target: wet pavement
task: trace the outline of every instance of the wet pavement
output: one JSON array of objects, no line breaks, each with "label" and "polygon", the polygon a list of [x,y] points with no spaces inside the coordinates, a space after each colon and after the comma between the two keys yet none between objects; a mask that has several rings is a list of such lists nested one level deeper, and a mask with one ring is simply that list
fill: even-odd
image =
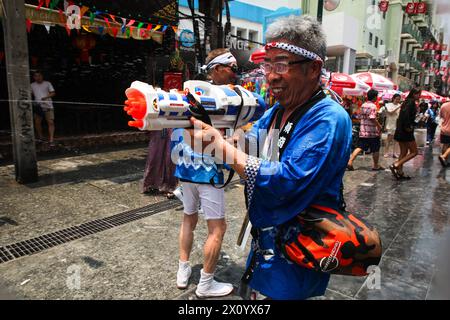
[{"label": "wet pavement", "polygon": [[[54,158],[39,161],[40,182],[24,186],[15,183],[12,165],[0,165],[0,248],[9,245],[46,234],[61,234],[61,230],[119,216],[123,212],[148,206],[155,212],[132,220],[81,236],[73,240],[58,244],[34,254],[24,256],[0,263],[0,299],[14,298],[19,299],[195,299],[195,286],[198,281],[202,260],[202,246],[207,234],[204,222],[200,219],[191,259],[193,274],[188,290],[181,291],[176,288],[175,281],[178,262],[178,230],[182,215],[182,207],[176,200],[168,201],[164,196],[140,194],[139,190],[147,151],[145,147],[132,147],[75,156]],[[437,159],[439,148],[420,148],[420,154],[404,168],[414,178],[409,181],[395,181],[389,171],[375,172],[370,170],[371,156],[359,157],[355,162],[356,170],[345,174],[345,192],[348,209],[377,227],[383,243],[384,253],[380,266],[368,279],[333,275],[325,296],[313,299],[423,299],[448,298],[448,290],[449,250],[445,248],[450,244],[450,170],[442,168]],[[216,275],[219,280],[232,282],[236,287],[243,272],[247,251],[241,251],[235,244],[244,214],[243,188],[236,180],[226,191],[227,230]],[[224,299],[240,299],[235,294]],[[383,166],[388,167],[389,163],[383,158]]]}]

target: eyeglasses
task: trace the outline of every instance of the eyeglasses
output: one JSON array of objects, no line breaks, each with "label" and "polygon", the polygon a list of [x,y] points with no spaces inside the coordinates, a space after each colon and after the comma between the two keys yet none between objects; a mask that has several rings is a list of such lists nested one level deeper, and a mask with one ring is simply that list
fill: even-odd
[{"label": "eyeglasses", "polygon": [[222,66],[230,68],[233,73],[238,73],[238,67],[235,65],[219,64]]},{"label": "eyeglasses", "polygon": [[288,72],[289,68],[290,65],[307,63],[308,62],[312,61],[313,60],[306,59],[305,60],[291,61],[281,61],[272,63],[268,62],[263,62],[261,66],[265,74],[270,74],[268,73],[274,72],[278,74],[284,74]]}]

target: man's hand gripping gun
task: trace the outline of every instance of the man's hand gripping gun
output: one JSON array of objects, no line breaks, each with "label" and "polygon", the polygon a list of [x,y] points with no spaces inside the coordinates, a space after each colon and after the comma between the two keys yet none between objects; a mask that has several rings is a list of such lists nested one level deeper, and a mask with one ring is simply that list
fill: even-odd
[{"label": "man's hand gripping gun", "polygon": [[142,130],[161,130],[165,128],[191,128],[190,120],[191,115],[216,128],[229,128],[234,129],[260,118],[264,111],[264,106],[260,105],[253,93],[240,86],[216,85],[202,81],[185,81],[184,86],[184,93],[174,89],[169,92],[157,89],[144,82],[134,81],[125,93],[128,99],[125,103],[124,111],[135,119],[127,124]]}]

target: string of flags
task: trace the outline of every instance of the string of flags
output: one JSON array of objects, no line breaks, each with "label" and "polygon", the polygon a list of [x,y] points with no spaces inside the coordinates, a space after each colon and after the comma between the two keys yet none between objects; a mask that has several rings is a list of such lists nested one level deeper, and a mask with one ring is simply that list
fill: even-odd
[{"label": "string of flags", "polygon": [[[75,28],[78,32],[82,29],[90,33],[94,27],[102,36],[108,29],[115,39],[120,32],[128,38],[130,37],[135,29],[138,36],[142,38],[151,38],[151,33],[155,32],[164,33],[170,28],[176,35],[179,27],[160,24],[147,23],[121,17],[101,11],[92,11],[89,7],[76,5],[71,1],[64,0],[64,10],[58,8],[58,4],[60,4],[61,0],[37,0],[38,2],[35,10],[38,11],[43,7],[53,10],[57,10],[59,17],[59,23],[64,25],[69,36]],[[27,32],[31,32],[32,20],[26,17],[26,26]],[[102,21],[102,25],[94,25],[94,22]],[[51,25],[45,24],[46,29],[49,32]],[[88,19],[89,24],[83,24],[83,19]]]}]

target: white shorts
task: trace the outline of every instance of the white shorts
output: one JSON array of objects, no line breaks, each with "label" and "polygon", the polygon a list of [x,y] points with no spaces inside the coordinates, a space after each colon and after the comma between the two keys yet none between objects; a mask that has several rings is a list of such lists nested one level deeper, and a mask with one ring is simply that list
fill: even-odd
[{"label": "white shorts", "polygon": [[198,184],[186,182],[182,182],[184,214],[191,215],[197,213],[199,208],[200,203],[206,220],[213,219],[223,219],[225,216],[224,189],[218,189],[209,184]]}]

